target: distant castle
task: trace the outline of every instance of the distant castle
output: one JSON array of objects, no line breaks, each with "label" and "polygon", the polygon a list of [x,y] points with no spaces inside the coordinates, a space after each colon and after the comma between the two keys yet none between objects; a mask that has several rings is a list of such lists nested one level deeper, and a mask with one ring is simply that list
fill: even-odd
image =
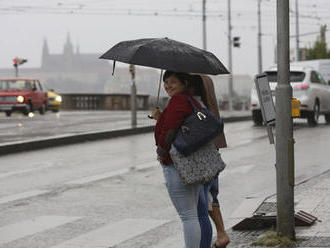
[{"label": "distant castle", "polygon": [[75,72],[96,72],[100,73],[105,72],[110,73],[111,68],[108,61],[99,59],[100,54],[81,54],[79,50],[79,45],[76,49],[76,52],[74,52],[74,48],[72,43],[70,39],[70,35],[68,33],[66,42],[63,47],[63,54],[50,54],[47,41],[45,38],[42,49],[41,68],[41,72],[66,72],[70,73]]},{"label": "distant castle", "polygon": [[[66,41],[63,47],[63,52],[60,54],[54,54],[50,53],[47,40],[44,40],[42,49],[41,66],[38,68],[27,68],[26,65],[19,68],[19,76],[27,78],[36,78],[40,79],[44,82],[48,89],[53,89],[60,93],[104,93],[107,82],[112,81],[111,76],[112,68],[108,61],[99,59],[100,54],[82,54],[79,50],[79,45],[74,53],[74,48],[68,33]],[[14,69],[0,69],[0,77],[14,77]]]}]

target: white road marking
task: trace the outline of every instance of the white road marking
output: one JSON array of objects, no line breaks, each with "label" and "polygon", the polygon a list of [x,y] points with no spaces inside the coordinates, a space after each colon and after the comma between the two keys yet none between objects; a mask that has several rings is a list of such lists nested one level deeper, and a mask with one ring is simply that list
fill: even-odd
[{"label": "white road marking", "polygon": [[150,168],[157,165],[157,161],[151,161],[153,162],[149,162],[134,166],[133,166],[130,168],[126,168],[112,171],[103,173],[101,174],[91,176],[67,182],[66,185],[77,185],[86,184],[101,180],[106,179],[117,176],[125,174],[130,172],[133,170],[140,170],[148,168]]},{"label": "white road marking", "polygon": [[34,168],[21,170],[20,170],[4,173],[0,174],[0,178],[3,178],[16,175],[25,173],[32,172],[38,170],[46,169],[52,167],[53,167],[53,165],[50,165],[46,166]]},{"label": "white road marking", "polygon": [[229,174],[245,174],[247,173],[255,167],[257,165],[249,164],[247,165],[241,165],[237,167],[232,169],[228,169],[228,166],[227,169],[226,167],[224,171],[220,173],[220,177],[224,177],[228,175]]},{"label": "white road marking", "polygon": [[43,190],[36,190],[32,191],[29,191],[21,193],[8,196],[0,198],[0,204],[8,203],[9,202],[23,199],[36,196],[45,194],[50,192],[51,191]]},{"label": "white road marking", "polygon": [[159,162],[155,160],[156,161],[153,161],[145,163],[135,166],[135,167],[137,170],[141,170],[151,168],[159,165]]},{"label": "white road marking", "polygon": [[126,219],[121,221],[107,225],[101,228],[95,230],[83,235],[77,237],[55,246],[50,248],[106,248],[112,247],[132,238],[142,234],[146,232],[164,224],[168,222],[164,220],[146,219]]},{"label": "white road marking", "polygon": [[62,225],[71,222],[75,221],[81,217],[52,216],[40,216],[33,219],[20,222],[2,227],[0,227],[0,245],[11,242],[18,239],[31,235],[35,234],[42,231]]}]

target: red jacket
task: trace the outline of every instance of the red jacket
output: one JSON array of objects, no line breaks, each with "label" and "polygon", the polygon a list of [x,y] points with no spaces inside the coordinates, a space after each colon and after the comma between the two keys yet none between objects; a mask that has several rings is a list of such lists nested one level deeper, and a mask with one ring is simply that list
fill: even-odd
[{"label": "red jacket", "polygon": [[176,133],[184,119],[188,116],[194,112],[186,96],[190,96],[194,103],[198,108],[201,108],[200,104],[195,99],[191,97],[187,91],[183,92],[172,96],[164,110],[157,121],[155,129],[155,140],[157,148],[157,153],[159,161],[164,165],[173,164],[173,162],[170,156],[169,151],[171,147],[172,141],[174,140]]}]

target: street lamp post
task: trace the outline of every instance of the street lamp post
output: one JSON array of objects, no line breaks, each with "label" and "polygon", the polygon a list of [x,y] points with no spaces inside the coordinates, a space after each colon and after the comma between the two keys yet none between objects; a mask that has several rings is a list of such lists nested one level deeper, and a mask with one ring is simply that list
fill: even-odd
[{"label": "street lamp post", "polygon": [[278,82],[276,89],[276,173],[277,195],[277,231],[278,235],[284,235],[294,240],[295,237],[294,203],[294,150],[293,127],[293,123],[291,115],[291,108],[292,88],[289,81],[289,26],[289,0],[277,0],[277,40],[278,48],[277,52]]},{"label": "street lamp post", "polygon": [[206,0],[202,0],[202,6],[203,4],[202,9],[203,13],[202,14],[202,23],[203,39],[203,49],[205,50],[207,49],[207,45],[206,30]]},{"label": "street lamp post", "polygon": [[231,33],[232,29],[231,22],[231,0],[228,0],[228,70],[229,68],[228,82],[229,108],[230,111],[233,110],[233,81],[232,62],[232,37]]},{"label": "street lamp post", "polygon": [[135,66],[131,64],[129,68],[131,75],[132,80],[131,93],[131,125],[132,127],[136,127],[137,125],[137,119],[136,102],[136,95],[137,89],[136,91],[135,74]]},{"label": "street lamp post", "polygon": [[262,40],[261,23],[261,0],[258,0],[258,73],[261,74],[262,72]]}]

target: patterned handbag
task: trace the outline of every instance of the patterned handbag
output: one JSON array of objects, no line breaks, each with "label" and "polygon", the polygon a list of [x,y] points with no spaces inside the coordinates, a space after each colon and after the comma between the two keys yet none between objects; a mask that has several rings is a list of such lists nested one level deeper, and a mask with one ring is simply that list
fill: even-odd
[{"label": "patterned handbag", "polygon": [[213,143],[208,143],[200,147],[197,151],[196,151],[187,156],[181,154],[172,144],[170,151],[170,155],[174,164],[174,166],[178,171],[184,185],[185,184],[191,184],[206,183],[210,181],[216,177],[226,166],[226,165],[222,159],[220,154]]},{"label": "patterned handbag", "polygon": [[181,153],[187,156],[192,153],[198,150],[202,146],[206,144],[223,132],[223,121],[217,117],[206,108],[198,109],[193,102],[190,97],[186,96],[191,105],[193,109],[193,113],[186,118],[181,125],[173,142],[173,146]]}]

